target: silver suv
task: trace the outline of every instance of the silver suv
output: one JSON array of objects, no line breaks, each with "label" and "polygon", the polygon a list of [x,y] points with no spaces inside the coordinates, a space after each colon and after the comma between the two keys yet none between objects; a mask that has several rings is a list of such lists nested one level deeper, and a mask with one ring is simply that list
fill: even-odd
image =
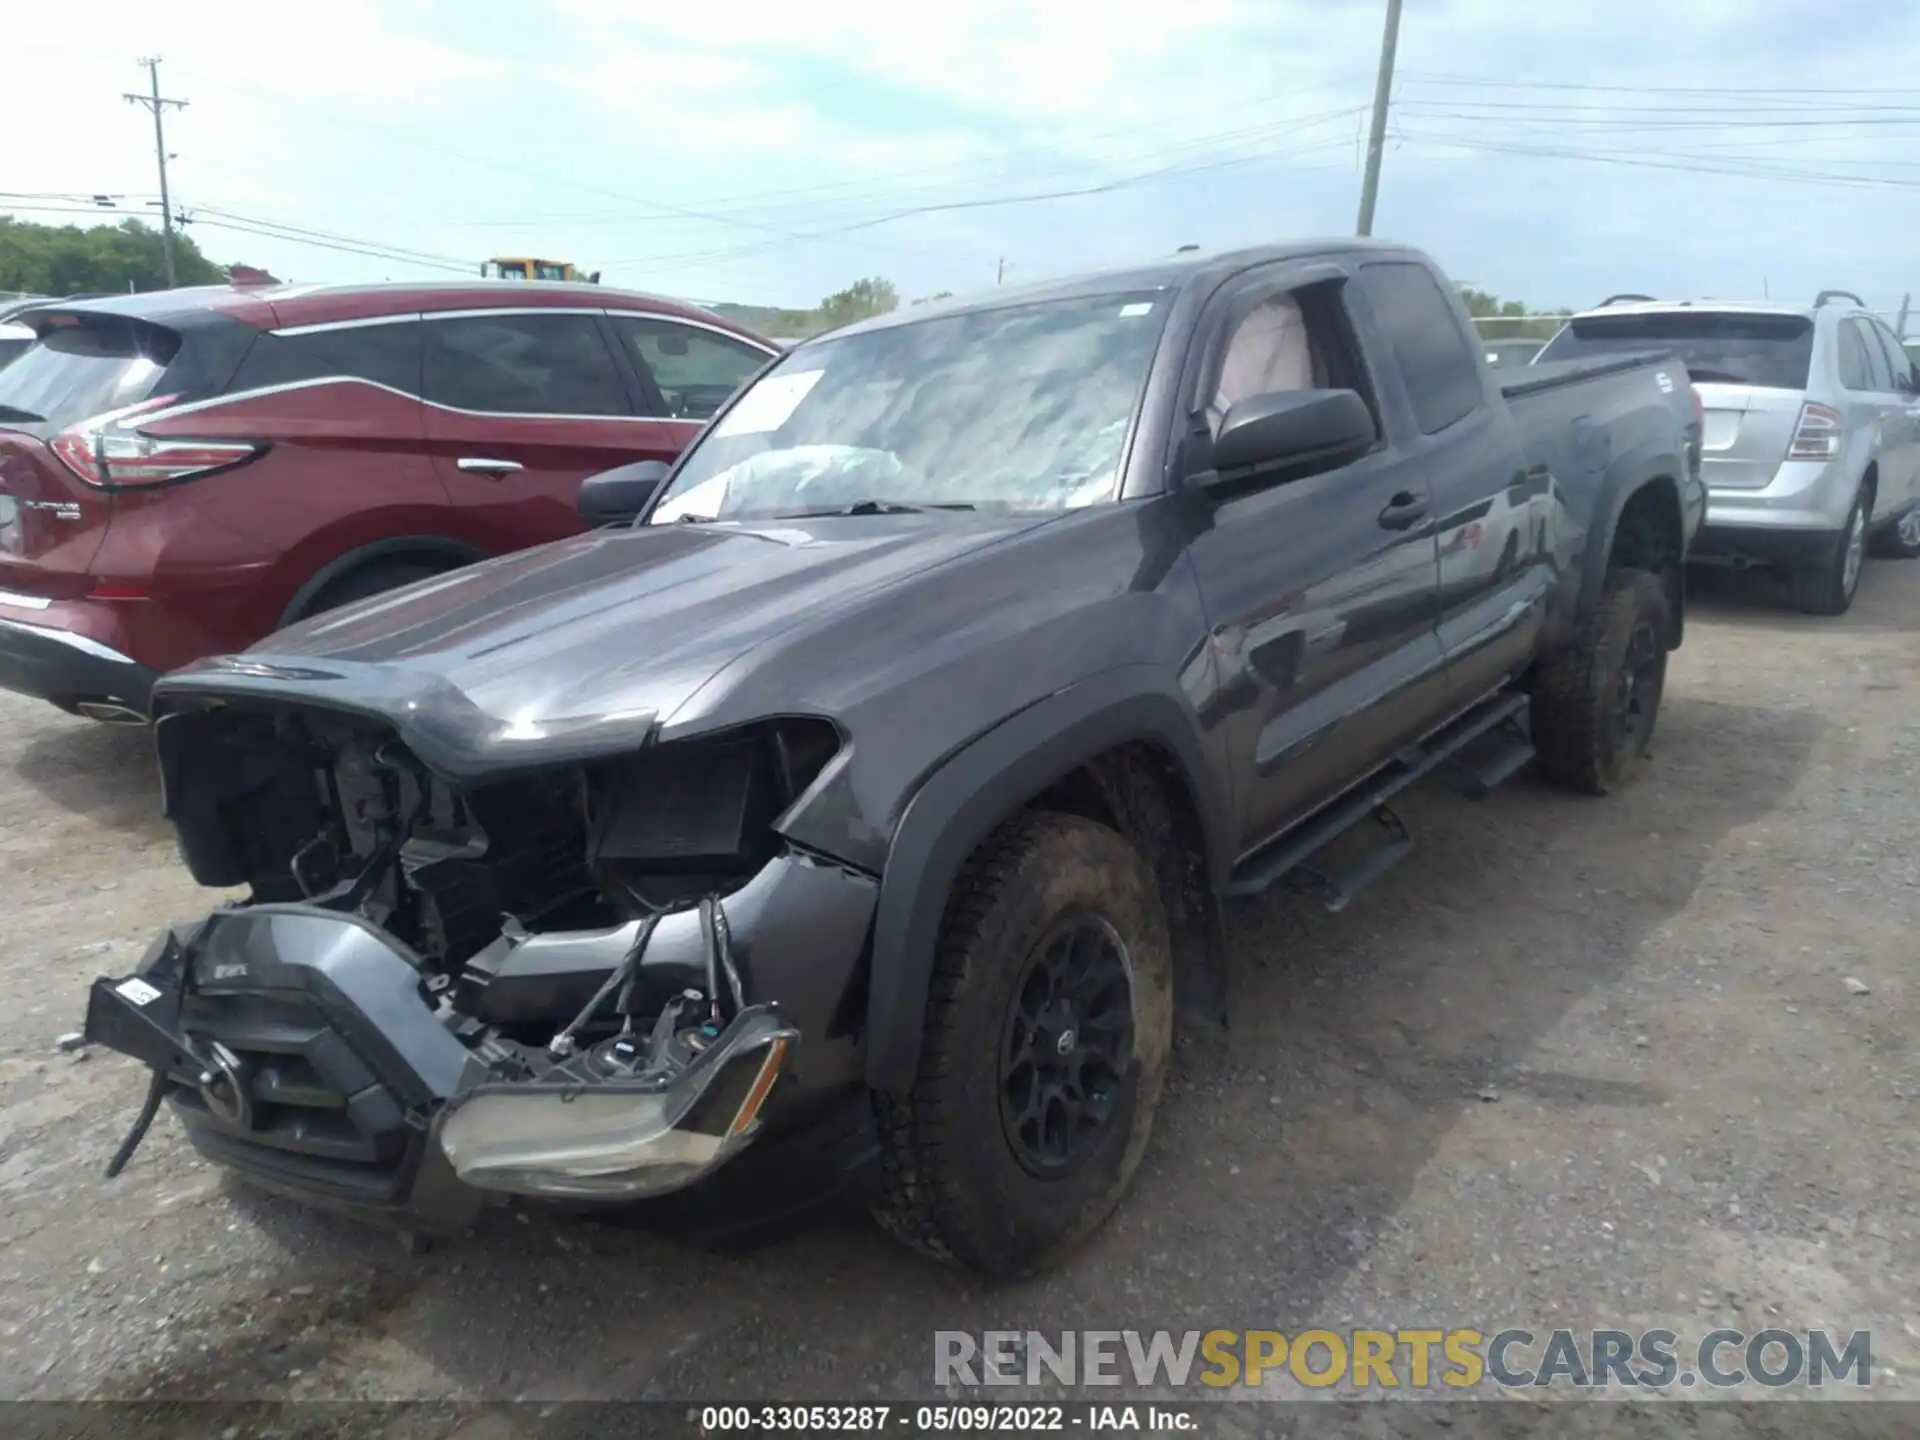
[{"label": "silver suv", "polygon": [[1798,606],[1811,613],[1838,615],[1851,607],[1867,551],[1905,558],[1920,556],[1920,384],[1914,364],[1893,332],[1853,294],[1823,290],[1812,306],[1713,302],[1658,302],[1642,296],[1616,297],[1601,308],[1575,316],[1543,350],[1535,363],[1664,349],[1684,361],[1704,405],[1703,472],[1710,492],[1706,521],[1692,547],[1692,558],[1740,565],[1765,564],[1786,570]]}]

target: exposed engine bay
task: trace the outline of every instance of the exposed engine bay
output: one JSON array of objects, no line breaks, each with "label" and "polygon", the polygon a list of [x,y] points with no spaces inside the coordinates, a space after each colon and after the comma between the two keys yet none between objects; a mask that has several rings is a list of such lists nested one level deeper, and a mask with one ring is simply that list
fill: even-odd
[{"label": "exposed engine bay", "polygon": [[[358,1073],[329,1082],[326,1070],[353,1070],[320,1040],[289,1041],[294,991],[326,1013],[414,1131],[428,1129],[461,1181],[482,1190],[591,1199],[641,1197],[688,1185],[749,1141],[801,1035],[782,1004],[781,957],[768,940],[819,923],[858,953],[871,904],[872,879],[791,849],[775,826],[841,751],[840,732],[826,720],[787,719],[584,764],[529,769],[458,786],[424,766],[388,725],[320,708],[215,704],[166,716],[157,730],[167,804],[187,866],[203,885],[247,888],[250,897],[158,942],[133,979],[96,982],[87,1033],[154,1066],[154,1096],[116,1166],[123,1165],[164,1093],[221,1145],[233,1139],[310,1155],[330,1135],[360,1163],[373,1154]],[[300,1111],[300,1094],[324,1091],[350,1124]],[[394,993],[410,987],[434,1023],[425,1029]],[[760,932],[758,967],[735,933],[741,923]],[[387,1076],[376,1052],[398,1052]]]}]

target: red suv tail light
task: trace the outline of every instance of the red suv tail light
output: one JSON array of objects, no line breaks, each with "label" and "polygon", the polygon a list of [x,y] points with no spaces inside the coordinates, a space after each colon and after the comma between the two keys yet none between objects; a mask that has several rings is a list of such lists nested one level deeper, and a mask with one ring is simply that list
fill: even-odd
[{"label": "red suv tail light", "polygon": [[264,452],[265,446],[254,442],[201,439],[171,439],[149,436],[136,429],[121,429],[122,422],[173,404],[177,397],[164,396],[76,423],[51,439],[50,448],[68,469],[89,486],[105,489],[141,488],[167,484],[241,464]]},{"label": "red suv tail light", "polygon": [[1814,402],[1805,402],[1788,449],[1788,460],[1823,460],[1832,458],[1839,453],[1842,416],[1836,409]]}]

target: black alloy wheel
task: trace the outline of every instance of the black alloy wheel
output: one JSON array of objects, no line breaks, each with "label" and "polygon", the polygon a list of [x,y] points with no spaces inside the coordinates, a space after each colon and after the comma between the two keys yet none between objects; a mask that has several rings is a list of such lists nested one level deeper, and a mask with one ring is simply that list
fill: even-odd
[{"label": "black alloy wheel", "polygon": [[1123,1082],[1132,1061],[1134,1026],[1130,959],[1119,936],[1106,921],[1089,913],[1064,918],[1031,951],[1016,985],[1005,1023],[1000,1056],[1000,1112],[1007,1143],[1023,1168],[1037,1177],[1054,1178],[1070,1170],[1096,1148],[1119,1114]]}]

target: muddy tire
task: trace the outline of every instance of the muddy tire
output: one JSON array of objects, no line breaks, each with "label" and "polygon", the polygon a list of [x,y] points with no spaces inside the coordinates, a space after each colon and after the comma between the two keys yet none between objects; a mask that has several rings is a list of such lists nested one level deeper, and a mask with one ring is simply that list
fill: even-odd
[{"label": "muddy tire", "polygon": [[1604,795],[1630,782],[1648,753],[1665,680],[1672,615],[1661,577],[1645,571],[1623,570],[1610,575],[1601,600],[1576,643],[1547,658],[1537,675],[1531,699],[1531,738],[1543,772],[1554,784],[1583,793]]},{"label": "muddy tire", "polygon": [[1101,824],[1055,812],[1017,815],[984,843],[965,867],[948,903],[939,939],[918,1072],[908,1092],[875,1096],[884,1147],[884,1183],[874,1214],[887,1231],[921,1251],[996,1276],[1019,1276],[1043,1269],[1092,1232],[1120,1201],[1146,1147],[1167,1064],[1172,1024],[1172,962],[1167,922],[1150,867],[1125,838]]},{"label": "muddy tire", "polygon": [[1842,615],[1851,607],[1857,591],[1868,547],[1867,529],[1870,493],[1864,486],[1857,494],[1844,525],[1816,560],[1790,571],[1789,582],[1793,604],[1805,613],[1826,616]]}]

